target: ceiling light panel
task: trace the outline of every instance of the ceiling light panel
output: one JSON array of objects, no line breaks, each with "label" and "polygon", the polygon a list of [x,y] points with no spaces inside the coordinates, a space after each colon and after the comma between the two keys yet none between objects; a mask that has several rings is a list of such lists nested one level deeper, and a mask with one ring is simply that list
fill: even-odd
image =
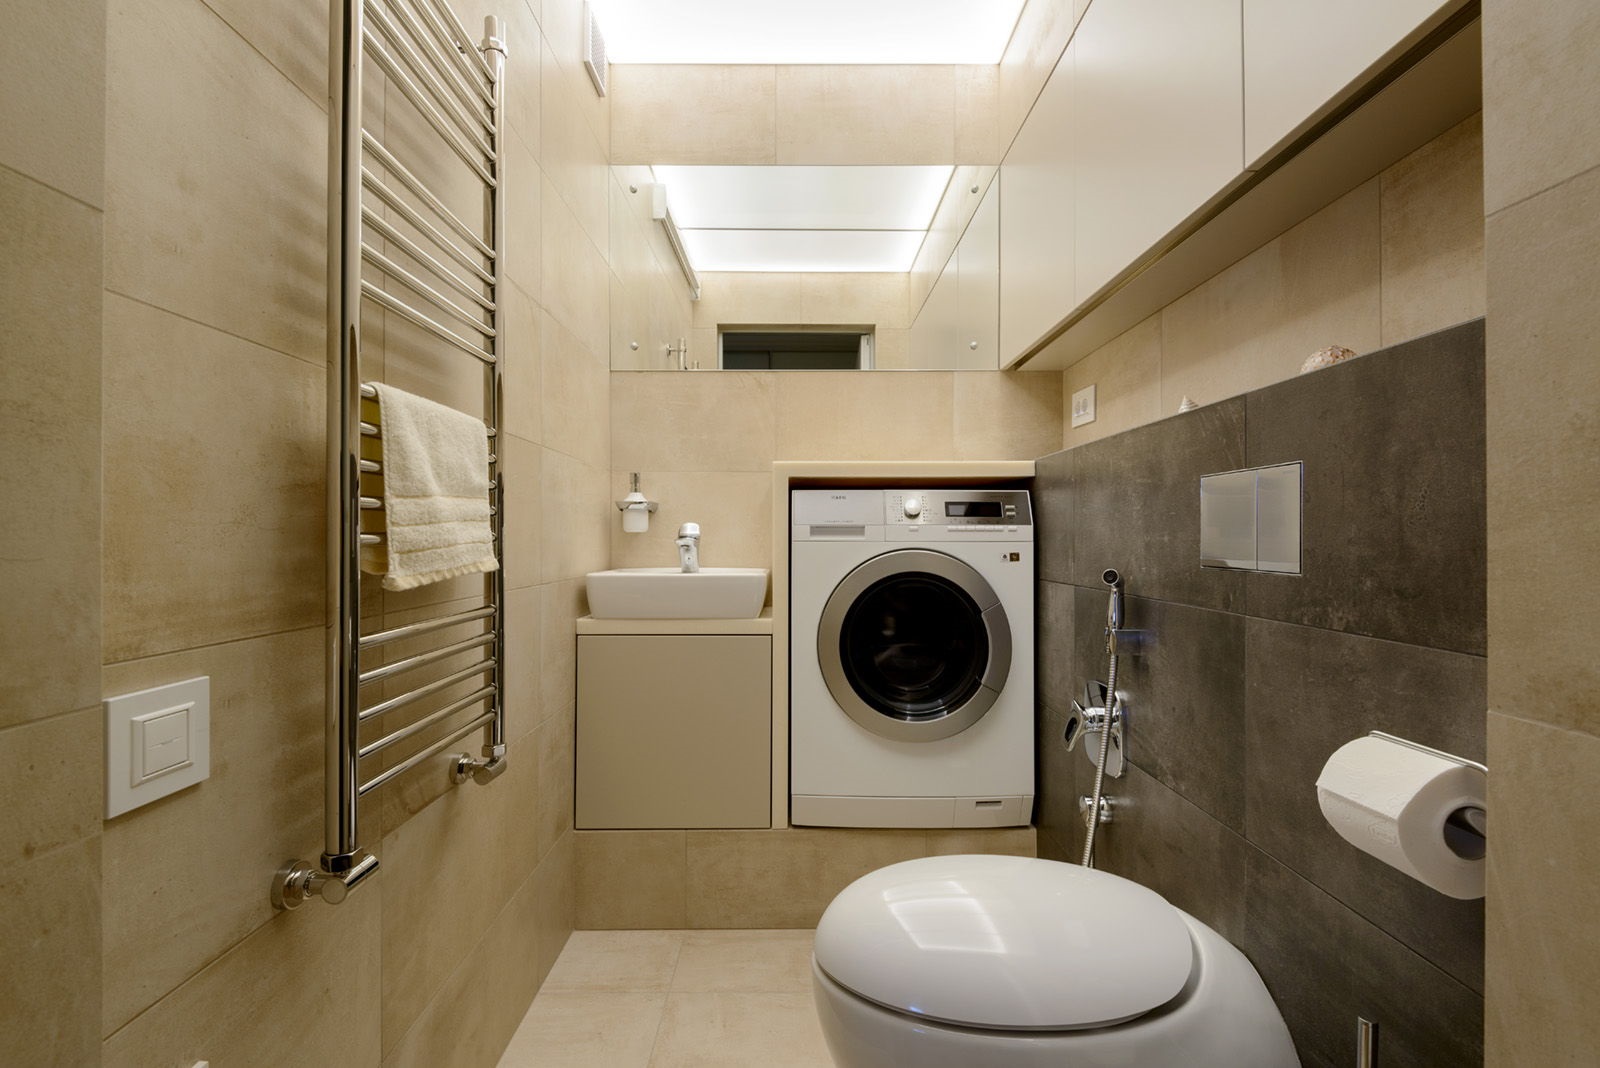
[{"label": "ceiling light panel", "polygon": [[924,236],[923,231],[803,230],[681,230],[682,241],[697,272],[908,272]]},{"label": "ceiling light panel", "polygon": [[682,229],[851,230],[927,230],[953,169],[947,166],[656,166],[655,178],[666,186],[668,204],[677,225]]},{"label": "ceiling light panel", "polygon": [[830,64],[998,64],[1024,0],[771,0],[592,0],[612,63]]}]

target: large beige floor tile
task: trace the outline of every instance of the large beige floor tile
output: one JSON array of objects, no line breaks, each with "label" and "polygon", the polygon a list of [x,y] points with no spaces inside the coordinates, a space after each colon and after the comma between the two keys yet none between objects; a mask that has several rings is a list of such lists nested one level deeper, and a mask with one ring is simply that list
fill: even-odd
[{"label": "large beige floor tile", "polygon": [[326,100],[328,72],[327,53],[329,6],[316,0],[294,0],[266,5],[247,0],[205,0],[207,6],[270,62],[274,68],[289,78],[313,101]]},{"label": "large beige floor tile", "polygon": [[587,612],[585,586],[582,577],[546,584],[540,587],[541,637],[540,665],[542,698],[541,719],[557,713],[563,713],[575,704],[576,619]]},{"label": "large beige floor tile", "polygon": [[[594,354],[609,353],[610,332],[609,317],[610,285],[605,250],[608,242],[591,237],[552,180],[547,175],[541,179],[540,210],[541,306]],[[546,444],[551,443],[547,431]]]},{"label": "large beige floor tile", "polygon": [[1057,450],[1062,438],[1062,390],[1059,372],[1025,372],[965,371],[954,373],[954,438],[957,457],[972,460],[1009,459],[1030,460]]},{"label": "large beige floor tile", "polygon": [[666,993],[596,993],[542,989],[499,1061],[500,1068],[647,1068],[666,1001]]},{"label": "large beige floor tile", "polygon": [[545,445],[594,466],[604,466],[607,462],[611,446],[609,420],[597,415],[606,411],[609,400],[610,378],[607,350],[591,350],[547,312],[539,315],[543,361],[543,378],[540,394]]},{"label": "large beige floor tile", "polygon": [[685,932],[671,988],[674,993],[805,993],[811,989],[812,932],[808,930],[738,930],[734,931],[691,931]]},{"label": "large beige floor tile", "polygon": [[0,583],[7,609],[0,613],[0,727],[86,707],[99,700],[101,508],[101,214],[16,173],[0,170],[0,318],[5,356],[0,361],[0,545]]},{"label": "large beige floor tile", "polygon": [[115,0],[108,7],[106,150],[106,287],[276,349],[319,362],[324,358],[326,283],[326,187],[327,117],[319,101],[307,95],[203,4],[156,4]]},{"label": "large beige floor tile", "polygon": [[777,430],[776,459],[789,460],[929,460],[950,458],[955,452],[953,425],[955,372],[904,372],[880,375],[843,371],[777,375],[776,384]]},{"label": "large beige floor tile", "polygon": [[104,712],[96,707],[0,731],[0,826],[0,863],[13,864],[32,859],[60,846],[96,835],[101,831]]},{"label": "large beige floor tile", "polygon": [[681,931],[580,931],[573,932],[560,958],[546,980],[543,990],[567,992],[661,992],[669,990],[683,939]]},{"label": "large beige floor tile", "polygon": [[610,473],[605,467],[588,465],[563,453],[546,448],[543,453],[540,510],[543,523],[541,538],[542,577],[546,583],[578,578],[609,565],[610,525],[619,522],[610,494]]},{"label": "large beige floor tile", "polygon": [[650,1064],[651,1068],[749,1068],[754,1065],[782,1065],[786,1068],[833,1068],[810,993],[749,994],[745,993],[674,993],[669,996]]},{"label": "large beige floor tile", "polygon": [[[775,391],[774,374],[762,372],[729,372],[713,374],[641,373],[617,373],[611,376],[611,467],[620,472],[646,471],[769,472],[774,453]],[[667,500],[650,491],[649,498]]]}]

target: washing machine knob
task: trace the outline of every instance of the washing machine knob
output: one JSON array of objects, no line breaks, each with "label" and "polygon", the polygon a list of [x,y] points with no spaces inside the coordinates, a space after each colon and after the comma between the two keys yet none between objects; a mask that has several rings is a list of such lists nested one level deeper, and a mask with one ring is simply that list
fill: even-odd
[{"label": "washing machine knob", "polygon": [[915,496],[904,498],[903,507],[904,514],[911,519],[919,516],[922,510],[922,502],[920,498]]}]

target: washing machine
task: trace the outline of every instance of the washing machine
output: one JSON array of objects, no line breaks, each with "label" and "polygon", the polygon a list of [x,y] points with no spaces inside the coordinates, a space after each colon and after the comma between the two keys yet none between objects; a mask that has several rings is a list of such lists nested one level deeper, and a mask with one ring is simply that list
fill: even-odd
[{"label": "washing machine", "polygon": [[797,825],[864,827],[990,827],[1027,825],[1034,793],[1034,544],[1029,494],[1016,489],[840,489],[795,489],[791,495],[790,628],[791,822]]}]

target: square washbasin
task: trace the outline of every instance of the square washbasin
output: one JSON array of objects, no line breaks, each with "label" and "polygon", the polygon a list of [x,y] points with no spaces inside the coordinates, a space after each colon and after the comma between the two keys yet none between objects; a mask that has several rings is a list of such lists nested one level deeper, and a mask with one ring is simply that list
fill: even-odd
[{"label": "square washbasin", "polygon": [[685,618],[737,619],[758,617],[765,602],[768,571],[763,568],[706,567],[688,574],[676,567],[615,569],[587,574],[587,593],[591,616],[598,619],[642,619]]}]

